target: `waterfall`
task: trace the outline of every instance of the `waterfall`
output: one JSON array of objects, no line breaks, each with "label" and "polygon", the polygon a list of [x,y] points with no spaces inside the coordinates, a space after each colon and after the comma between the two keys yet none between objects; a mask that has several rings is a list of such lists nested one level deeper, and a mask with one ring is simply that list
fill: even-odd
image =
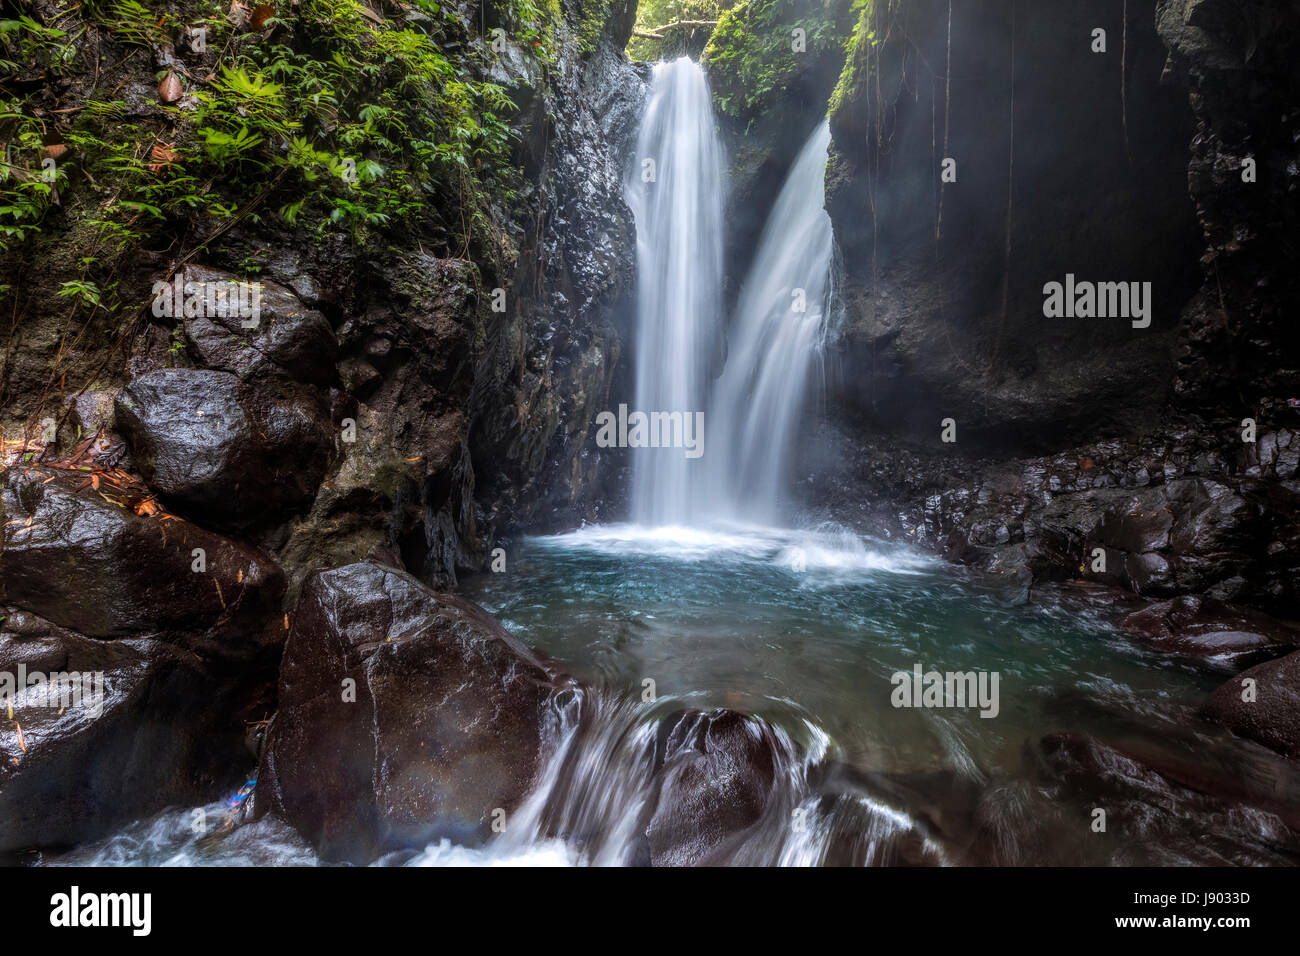
[{"label": "waterfall", "polygon": [[824,207],[825,170],[830,139],[829,124],[822,122],[801,150],[772,209],[736,305],[725,367],[715,382],[710,381],[722,333],[722,150],[715,134],[709,86],[699,65],[685,58],[655,67],[650,101],[640,131],[637,156],[625,191],[637,225],[638,323],[634,413],[706,413],[702,458],[692,461],[680,447],[638,447],[632,462],[632,520],[643,526],[694,526],[711,521],[776,524],[786,517],[783,500],[796,434],[806,408],[811,380],[821,361],[831,296],[832,226]]},{"label": "waterfall", "polygon": [[[721,326],[722,222],[722,150],[714,129],[710,91],[701,66],[686,58],[655,66],[650,100],[640,129],[636,158],[625,193],[637,227],[638,329],[634,411],[693,414],[705,411],[710,369]],[[634,521],[646,525],[688,524],[692,517],[692,484],[702,481],[703,462],[710,453],[706,438],[703,459],[689,460],[681,448],[640,448],[634,453],[631,496]]]},{"label": "waterfall", "polygon": [[796,433],[806,407],[811,377],[820,364],[827,328],[827,313],[831,299],[832,223],[824,208],[824,183],[830,137],[829,124],[822,122],[802,148],[767,221],[756,255],[738,299],[727,363],[710,403],[710,451],[706,454],[710,513],[733,520],[774,524],[783,518],[782,502]]}]

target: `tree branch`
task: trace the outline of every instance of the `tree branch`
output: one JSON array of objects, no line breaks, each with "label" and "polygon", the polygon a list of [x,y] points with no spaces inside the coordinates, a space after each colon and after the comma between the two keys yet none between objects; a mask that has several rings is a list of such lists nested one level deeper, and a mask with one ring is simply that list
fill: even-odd
[{"label": "tree branch", "polygon": [[649,31],[634,29],[632,36],[647,39],[663,39],[665,31],[676,28],[685,28],[694,29],[704,27],[715,27],[719,21],[715,20],[679,20],[653,29]]}]

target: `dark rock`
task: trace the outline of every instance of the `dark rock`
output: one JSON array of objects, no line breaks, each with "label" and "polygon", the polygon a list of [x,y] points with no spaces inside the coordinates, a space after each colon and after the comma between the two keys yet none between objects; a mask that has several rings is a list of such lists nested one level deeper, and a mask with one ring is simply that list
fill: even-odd
[{"label": "dark rock", "polygon": [[[1300,849],[1296,831],[1274,826],[1260,832],[1261,811],[1276,814],[1292,828],[1300,821],[1300,774],[1275,757],[1244,752],[1241,747],[1190,737],[1176,741],[1159,740],[1147,729],[1138,736],[1111,742],[1083,734],[1053,734],[1040,739],[1037,756],[1049,794],[1054,796],[1068,823],[1048,852],[1074,864],[1090,859],[1113,865],[1262,865],[1293,864]],[[1105,831],[1091,830],[1098,809],[1105,811]],[[1188,820],[1201,821],[1195,831],[1189,834]]]},{"label": "dark rock", "polygon": [[[827,206],[843,256],[846,319],[836,351],[844,372],[832,381],[833,395],[859,428],[938,445],[942,419],[956,417],[962,449],[1037,454],[1073,442],[1151,429],[1159,420],[1173,379],[1173,342],[1183,306],[1196,289],[1199,236],[1185,184],[1192,116],[1182,91],[1158,82],[1166,53],[1148,11],[1129,5],[1125,32],[1128,97],[1121,103],[1116,75],[1120,11],[1104,11],[1095,3],[1014,8],[1001,0],[949,4],[940,0],[911,0],[902,14],[877,4],[864,7],[875,36],[852,51],[831,117],[833,144],[827,177]],[[1069,274],[1083,281],[1150,281],[1155,309],[1150,328],[1136,329],[1125,319],[1052,319],[1043,317],[1044,285]],[[1090,31],[1104,22],[1115,42],[1108,57],[1088,53]],[[958,159],[956,184],[938,182],[943,156]]]},{"label": "dark rock", "polygon": [[[214,627],[227,653],[238,654],[279,638],[262,632],[262,616],[276,610],[285,582],[279,567],[261,551],[219,536],[180,518],[138,515],[130,508],[105,499],[115,493],[110,487],[76,489],[74,482],[85,479],[80,473],[35,467],[24,469],[12,468],[0,478],[4,515],[3,552],[0,557],[0,599],[37,613],[58,625],[94,637],[117,637],[150,630],[203,631]],[[203,549],[204,572],[195,572],[195,549]]]},{"label": "dark rock", "polygon": [[185,271],[184,282],[197,290],[208,284],[256,281],[260,289],[259,314],[253,319],[236,314],[183,316],[185,334],[194,353],[206,368],[234,373],[245,380],[268,375],[281,375],[303,382],[328,385],[335,381],[334,361],[337,345],[332,327],[323,314],[307,307],[290,289],[268,280],[251,280],[220,270],[190,265]]},{"label": "dark rock", "polygon": [[782,765],[782,745],[766,722],[731,711],[689,712],[663,722],[667,734],[663,744],[656,809],[646,829],[653,866],[719,863],[744,840],[746,832],[760,821],[773,798],[778,766]]},{"label": "dark rock", "polygon": [[130,442],[135,463],[145,478],[166,500],[219,522],[237,525],[279,517],[311,497],[325,474],[336,442],[329,410],[316,390],[280,381],[245,384],[228,372],[175,369],[151,372],[134,379],[116,399],[118,425]]},{"label": "dark rock", "polygon": [[[417,847],[445,837],[461,845],[479,845],[488,835],[494,809],[513,811],[531,787],[545,746],[543,707],[557,681],[544,665],[480,608],[452,595],[434,592],[407,574],[370,561],[316,574],[304,586],[283,659],[278,712],[269,732],[259,775],[258,808],[275,811],[313,842],[326,859],[366,863],[386,852]],[[355,701],[344,701],[346,687],[355,687]]]},{"label": "dark rock", "polygon": [[[1292,397],[1300,391],[1300,373],[1293,358],[1300,349],[1300,333],[1293,318],[1300,285],[1290,252],[1300,240],[1300,218],[1294,214],[1294,198],[1300,183],[1296,144],[1300,137],[1294,50],[1300,41],[1300,17],[1294,7],[1267,0],[1160,0],[1156,8],[1156,26],[1170,53],[1164,72],[1185,88],[1197,122],[1191,142],[1187,182],[1203,234],[1202,289],[1185,310],[1179,335],[1174,392],[1180,404],[1190,409],[1259,408],[1261,397]],[[1246,159],[1255,163],[1254,182],[1243,181]]]},{"label": "dark rock", "polygon": [[57,702],[42,692],[15,695],[12,720],[0,720],[0,855],[32,848],[62,847],[103,836],[115,826],[173,805],[202,806],[245,781],[251,760],[244,746],[244,719],[260,673],[219,668],[171,644],[147,637],[108,641],[92,640],[18,609],[2,609],[0,623],[0,682],[37,672],[61,681]]},{"label": "dark rock", "polygon": [[[1300,757],[1300,651],[1282,658],[1257,665],[1243,672],[1216,689],[1207,700],[1204,710],[1208,717],[1222,724],[1239,736],[1256,741],[1288,757]],[[1253,689],[1246,685],[1246,681],[1254,681]],[[1242,699],[1253,694],[1254,700]]]},{"label": "dark rock", "polygon": [[1300,631],[1262,613],[1207,598],[1188,596],[1158,603],[1128,615],[1123,621],[1124,628],[1142,642],[1162,651],[1242,666],[1283,655],[1300,644]]}]

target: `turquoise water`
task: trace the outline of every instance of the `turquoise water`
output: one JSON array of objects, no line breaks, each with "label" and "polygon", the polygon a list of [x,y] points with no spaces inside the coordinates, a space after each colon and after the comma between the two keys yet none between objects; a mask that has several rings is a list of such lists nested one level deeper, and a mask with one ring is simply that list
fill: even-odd
[{"label": "turquoise water", "polygon": [[[833,529],[800,533],[754,529],[718,533],[605,527],[554,537],[529,539],[507,560],[507,572],[482,576],[465,585],[466,594],[496,613],[508,628],[579,675],[627,693],[638,693],[650,678],[657,693],[703,707],[732,707],[792,726],[809,719],[828,734],[850,760],[893,772],[951,767],[977,776],[1004,763],[1008,747],[1018,752],[1026,739],[1059,729],[1048,712],[1060,698],[1076,695],[1150,715],[1194,707],[1223,678],[1143,654],[1117,631],[1115,608],[1071,606],[1061,601],[1014,606],[974,590],[961,569],[896,545],[872,543]],[[980,718],[978,710],[895,708],[891,676],[920,663],[925,671],[997,673],[1000,707],[996,717]]]}]

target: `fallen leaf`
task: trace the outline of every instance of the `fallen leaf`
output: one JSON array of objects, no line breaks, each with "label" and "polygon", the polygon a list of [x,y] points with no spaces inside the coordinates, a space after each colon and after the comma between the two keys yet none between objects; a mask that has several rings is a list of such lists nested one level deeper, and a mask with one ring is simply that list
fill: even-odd
[{"label": "fallen leaf", "polygon": [[27,751],[27,747],[25,743],[25,740],[21,726],[16,720],[15,725],[17,732],[20,749],[25,753]]},{"label": "fallen leaf", "polygon": [[58,160],[68,152],[68,147],[63,144],[52,144],[46,146],[44,151],[46,156],[52,159]]},{"label": "fallen leaf", "polygon": [[162,103],[173,103],[182,96],[183,90],[180,80],[174,71],[169,71],[157,88]]},{"label": "fallen leaf", "polygon": [[261,30],[266,21],[275,16],[275,8],[269,4],[258,4],[253,9],[249,18],[249,23],[253,30]]},{"label": "fallen leaf", "polygon": [[149,164],[150,171],[156,174],[167,166],[176,164],[179,160],[179,155],[174,148],[174,144],[160,144],[154,145],[151,151],[151,159],[154,161]]}]

